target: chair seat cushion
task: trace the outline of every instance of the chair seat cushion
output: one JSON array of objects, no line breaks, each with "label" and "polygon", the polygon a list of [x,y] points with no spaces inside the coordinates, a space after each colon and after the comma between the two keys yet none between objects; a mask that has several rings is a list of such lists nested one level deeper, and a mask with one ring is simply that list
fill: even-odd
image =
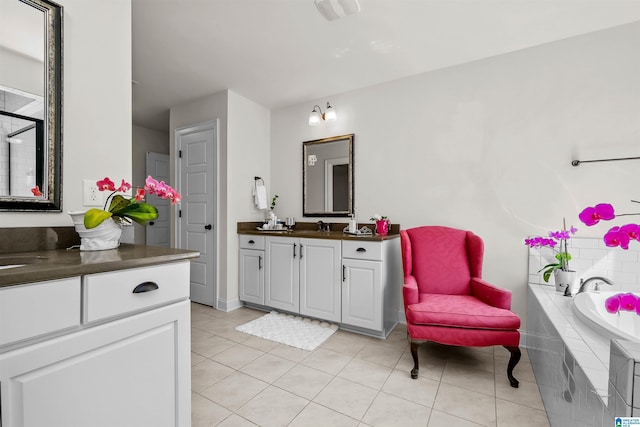
[{"label": "chair seat cushion", "polygon": [[406,306],[405,311],[407,322],[412,324],[480,329],[505,330],[512,330],[520,328],[520,318],[514,313],[509,310],[493,307],[470,295],[420,294],[418,303]]}]

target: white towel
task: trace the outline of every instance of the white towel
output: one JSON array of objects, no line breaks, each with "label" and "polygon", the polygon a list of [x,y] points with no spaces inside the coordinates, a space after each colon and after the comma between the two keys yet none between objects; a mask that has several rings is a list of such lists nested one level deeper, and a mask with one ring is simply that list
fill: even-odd
[{"label": "white towel", "polygon": [[258,209],[267,209],[267,193],[264,184],[260,183],[256,181],[254,191],[254,200],[255,204]]}]

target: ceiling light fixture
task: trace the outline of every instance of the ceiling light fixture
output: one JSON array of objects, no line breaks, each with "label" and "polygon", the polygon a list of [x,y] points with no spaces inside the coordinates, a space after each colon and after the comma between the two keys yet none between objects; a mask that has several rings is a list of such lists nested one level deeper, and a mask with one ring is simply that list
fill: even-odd
[{"label": "ceiling light fixture", "polygon": [[327,102],[327,106],[324,114],[319,106],[320,105],[314,105],[313,109],[309,116],[309,120],[308,122],[310,126],[314,126],[319,124],[323,121],[337,121],[337,116],[336,111],[331,107],[329,102]]},{"label": "ceiling light fixture", "polygon": [[315,5],[324,18],[330,21],[360,12],[360,6],[357,0],[315,0]]}]

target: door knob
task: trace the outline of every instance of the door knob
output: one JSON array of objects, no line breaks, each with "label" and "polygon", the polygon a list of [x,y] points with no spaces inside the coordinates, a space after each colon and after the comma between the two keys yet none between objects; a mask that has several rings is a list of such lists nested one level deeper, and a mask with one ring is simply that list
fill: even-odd
[{"label": "door knob", "polygon": [[208,224],[203,227],[207,230],[211,230],[212,229],[212,225],[210,224]]}]

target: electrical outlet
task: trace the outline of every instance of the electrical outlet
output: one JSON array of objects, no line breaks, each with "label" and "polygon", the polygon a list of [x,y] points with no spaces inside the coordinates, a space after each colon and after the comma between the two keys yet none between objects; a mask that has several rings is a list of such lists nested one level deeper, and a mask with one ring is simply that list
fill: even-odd
[{"label": "electrical outlet", "polygon": [[103,206],[103,200],[102,193],[98,189],[95,180],[83,180],[83,206]]}]

